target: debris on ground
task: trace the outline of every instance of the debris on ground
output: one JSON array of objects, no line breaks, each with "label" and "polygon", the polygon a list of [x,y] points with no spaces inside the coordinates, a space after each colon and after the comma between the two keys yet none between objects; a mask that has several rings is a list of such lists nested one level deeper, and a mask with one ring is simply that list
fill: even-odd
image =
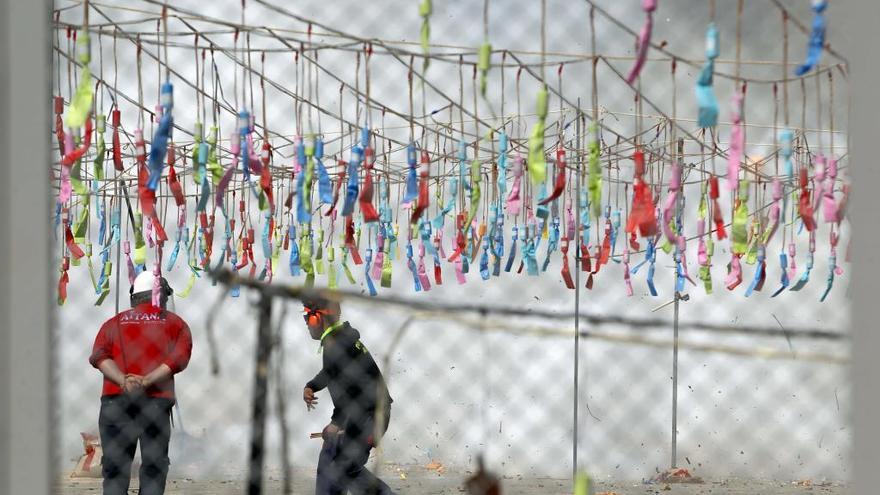
[{"label": "debris on ground", "polygon": [[101,460],[103,453],[99,437],[94,434],[80,432],[83,442],[84,453],[79,459],[71,475],[72,478],[102,478],[102,471]]},{"label": "debris on ground", "polygon": [[703,483],[702,478],[692,475],[687,468],[673,468],[665,471],[661,472],[647,482],[648,484],[673,483]]},{"label": "debris on ground", "polygon": [[810,479],[805,479],[801,480],[792,481],[791,484],[795,486],[806,487],[827,487],[832,486],[832,483],[824,479],[822,481],[816,482]]},{"label": "debris on ground", "polygon": [[402,480],[406,480],[407,478],[406,473],[400,468],[397,469],[399,476],[399,478]]},{"label": "debris on ground", "polygon": [[433,461],[424,466],[427,470],[436,472],[439,475],[443,475],[446,470],[442,463],[435,460],[431,460]]}]

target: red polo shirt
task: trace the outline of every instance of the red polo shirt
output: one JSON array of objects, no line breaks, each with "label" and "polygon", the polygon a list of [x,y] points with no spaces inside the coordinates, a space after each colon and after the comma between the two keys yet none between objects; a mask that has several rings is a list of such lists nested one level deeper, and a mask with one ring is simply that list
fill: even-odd
[{"label": "red polo shirt", "polygon": [[[146,389],[147,396],[175,399],[173,375],[185,369],[190,360],[192,348],[192,337],[187,325],[177,314],[154,307],[148,302],[120,313],[103,324],[97,335],[89,361],[96,369],[104,359],[112,359],[123,373],[145,376],[162,364],[166,364],[172,371],[171,377]],[[124,392],[122,388],[105,377],[102,396],[118,395]]]}]

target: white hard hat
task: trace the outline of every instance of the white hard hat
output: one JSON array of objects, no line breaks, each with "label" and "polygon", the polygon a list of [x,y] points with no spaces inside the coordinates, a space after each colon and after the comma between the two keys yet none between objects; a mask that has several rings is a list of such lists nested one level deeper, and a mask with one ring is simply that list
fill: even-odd
[{"label": "white hard hat", "polygon": [[136,276],[131,292],[132,294],[149,291],[152,291],[153,289],[155,277],[151,270],[145,270]]}]

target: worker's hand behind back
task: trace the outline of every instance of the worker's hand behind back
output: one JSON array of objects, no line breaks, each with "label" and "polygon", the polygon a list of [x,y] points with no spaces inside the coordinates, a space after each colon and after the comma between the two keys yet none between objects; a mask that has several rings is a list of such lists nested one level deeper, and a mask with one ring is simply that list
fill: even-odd
[{"label": "worker's hand behind back", "polygon": [[129,395],[135,396],[143,394],[144,390],[143,377],[139,375],[133,374],[126,374],[123,389]]},{"label": "worker's hand behind back", "polygon": [[313,410],[318,402],[318,401],[313,390],[307,387],[303,391],[303,399],[307,406],[307,410]]}]

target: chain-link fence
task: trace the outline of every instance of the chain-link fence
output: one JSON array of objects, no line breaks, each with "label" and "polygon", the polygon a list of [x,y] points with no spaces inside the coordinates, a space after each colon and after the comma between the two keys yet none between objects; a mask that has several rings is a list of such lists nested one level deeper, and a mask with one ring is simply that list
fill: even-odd
[{"label": "chain-link fence", "polygon": [[[730,149],[727,103],[736,86],[725,74],[749,78],[745,109],[746,157],[771,174],[781,128],[795,128],[797,163],[811,164],[816,149],[839,157],[841,176],[846,175],[846,74],[826,52],[820,75],[774,83],[803,58],[811,12],[807,5],[745,1],[738,44],[736,1],[712,7],[722,42],[715,83],[722,113],[715,137],[698,133],[693,87],[704,59],[703,36],[711,11],[705,2],[661,2],[654,16],[653,41],[669,52],[651,50],[636,91],[620,79],[632,63],[636,33],[644,20],[640,2],[597,2],[592,23],[589,2],[548,1],[544,51],[540,50],[541,2],[489,2],[486,24],[482,2],[435,1],[430,19],[430,67],[422,66],[417,3],[298,2],[290,6],[272,2],[174,3],[167,6],[167,41],[160,2],[89,2],[92,76],[99,81],[94,113],[106,115],[109,150],[113,107],[121,110],[123,181],[115,180],[111,154],[106,155],[106,175],[87,210],[83,245],[96,245],[68,274],[67,302],[58,309],[56,336],[58,494],[97,491],[101,481],[78,476],[100,471],[99,418],[102,375],[88,363],[102,322],[129,307],[126,243],[137,244],[121,185],[126,184],[133,210],[139,209],[134,128],[142,127],[148,143],[159,125],[153,118],[167,64],[174,87],[176,165],[189,213],[179,239],[173,190],[162,181],[157,211],[168,234],[161,269],[175,292],[168,305],[192,331],[193,357],[176,377],[167,493],[237,493],[246,490],[254,466],[261,466],[264,492],[314,493],[318,460],[338,437],[323,433],[341,399],[321,387],[314,410],[303,402],[303,389],[327,363],[327,352],[309,334],[298,292],[308,273],[291,274],[288,260],[300,234],[308,234],[317,287],[339,286],[342,316],[358,332],[356,349],[375,360],[392,399],[389,427],[381,442],[364,434],[344,445],[373,446],[366,466],[398,493],[458,493],[480,465],[499,478],[504,493],[572,493],[572,471],[589,472],[599,492],[636,493],[677,486],[683,468],[715,493],[784,493],[818,485],[841,494],[849,477],[848,300],[844,275],[825,299],[828,225],[819,226],[813,275],[803,289],[770,297],[779,285],[778,255],[783,234],[797,247],[797,278],[804,272],[809,238],[792,219],[768,246],[764,290],[744,298],[752,268],[737,291],[724,289],[728,249],[718,241],[713,269],[714,293],[689,285],[679,301],[674,257],[660,253],[653,281],[659,294],[651,297],[643,268],[631,274],[634,295],[627,297],[620,250],[597,274],[577,270],[573,246],[570,263],[579,290],[566,289],[558,250],[539,277],[529,276],[516,262],[483,280],[476,255],[462,285],[453,263],[442,262],[438,278],[427,254],[427,285],[407,260],[407,211],[398,207],[406,188],[406,145],[413,137],[432,155],[431,218],[438,214],[434,186],[454,175],[459,135],[471,141],[504,122],[513,149],[525,154],[541,76],[550,87],[547,146],[562,129],[571,167],[587,168],[587,126],[592,115],[591,25],[595,27],[598,115],[602,123],[603,205],[627,212],[632,147],[625,141],[639,132],[658,157],[684,137],[685,184],[700,183],[702,170],[727,167],[725,158],[710,159],[697,143],[717,141],[719,149]],[[378,169],[392,171],[377,186],[377,199],[387,188],[398,238],[385,248],[391,287],[382,284],[383,271],[357,263],[344,250],[345,220],[313,214],[310,231],[295,221],[298,193],[294,179],[297,134],[319,133],[335,189],[369,105]],[[242,107],[253,111],[258,143],[266,126],[272,148],[275,210],[268,252],[261,245],[265,211],[237,173],[214,215],[213,241],[207,240],[194,209],[200,195],[193,129],[219,127],[218,163],[230,167]],[[82,24],[83,3],[56,2],[55,94],[69,103],[80,79],[71,27]],[[254,464],[253,425],[261,375],[265,377],[265,429],[260,462]],[[485,97],[479,96],[478,50],[486,30],[495,49]],[[236,265],[243,279],[233,288],[211,277],[207,268]],[[377,230],[358,224],[361,257],[376,248]],[[690,184],[683,194],[685,215],[696,218],[701,190]],[[454,250],[454,218],[446,218],[444,258]],[[75,191],[70,210],[58,214],[76,221],[86,207]],[[770,183],[753,197],[752,212],[767,209]],[[480,151],[488,173],[498,142],[488,139]],[[96,149],[85,154],[82,177],[91,180]],[[564,196],[549,214],[566,227]],[[113,262],[101,305],[102,261]],[[119,244],[112,242],[113,211],[119,215]],[[840,264],[849,236],[846,221],[841,228]],[[692,274],[698,269],[695,240],[689,243]],[[490,224],[490,209],[480,206],[477,223]],[[421,239],[416,231],[412,264],[419,264]],[[212,263],[202,266],[205,242],[213,247]],[[602,235],[604,219],[593,218],[592,236]],[[509,247],[517,217],[503,227]],[[149,271],[159,252],[150,247],[145,265]],[[226,239],[223,217],[237,221]],[[271,279],[273,290],[249,286]],[[789,68],[783,71],[786,30]],[[245,257],[249,227],[252,261]],[[111,243],[106,261],[99,245]],[[632,267],[644,257],[634,249]],[[698,233],[690,221],[684,234]]]}]

